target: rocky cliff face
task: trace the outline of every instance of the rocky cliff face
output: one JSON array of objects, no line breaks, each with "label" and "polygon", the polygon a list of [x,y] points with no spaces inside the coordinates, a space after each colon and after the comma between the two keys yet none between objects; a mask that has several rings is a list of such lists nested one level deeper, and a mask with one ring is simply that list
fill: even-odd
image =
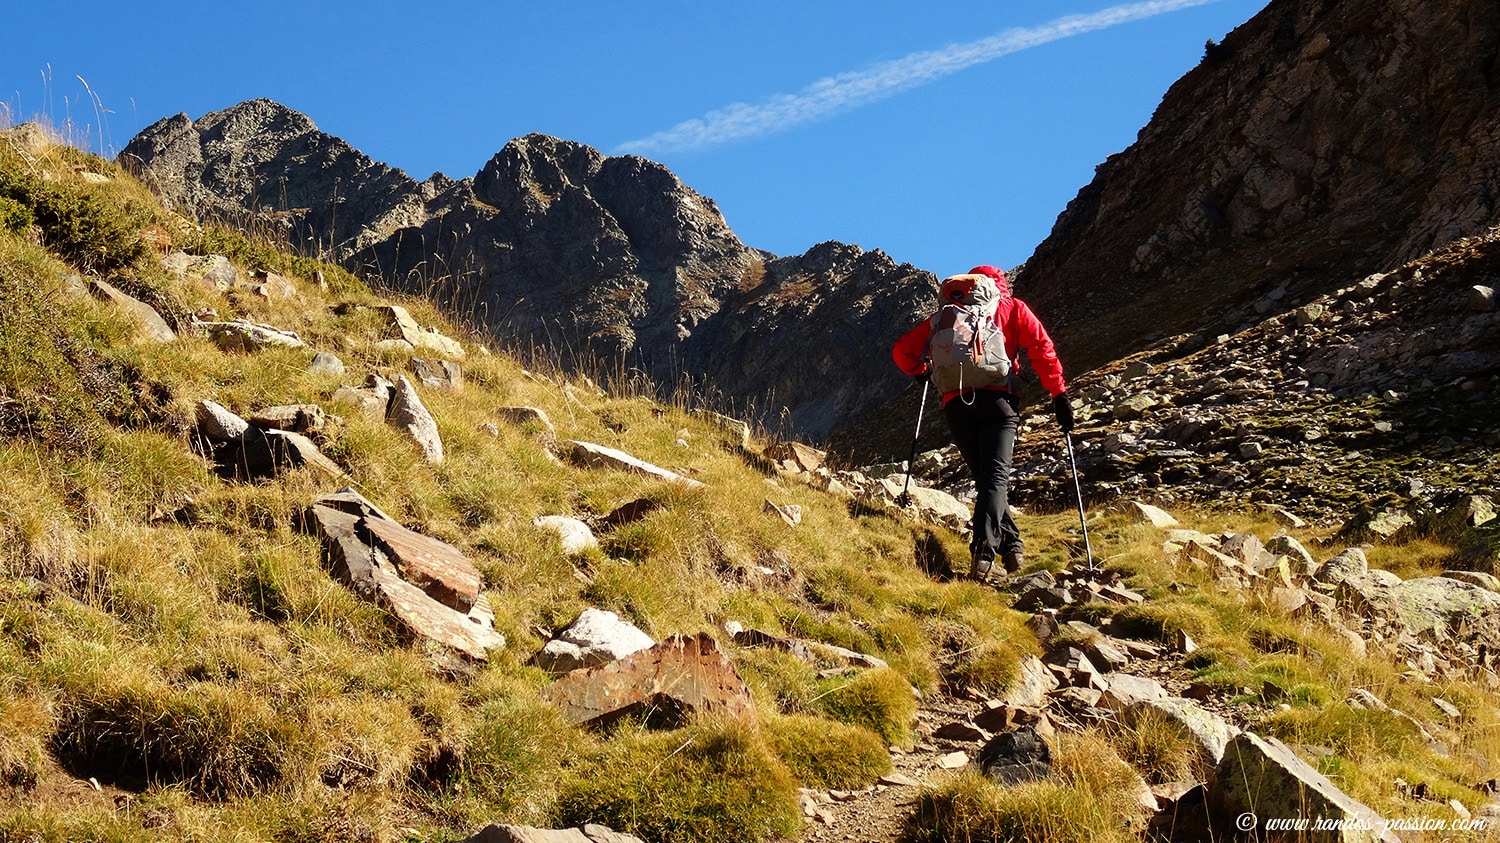
[{"label": "rocky cliff face", "polygon": [[296,243],[315,242],[324,253],[395,288],[432,295],[518,348],[543,347],[579,365],[601,364],[609,371],[641,370],[660,385],[685,378],[707,383],[732,405],[805,436],[821,437],[888,399],[905,383],[886,358],[887,347],[931,298],[932,276],[857,247],[826,243],[801,256],[778,258],[742,245],[712,201],[690,189],[663,166],[634,156],[608,157],[587,146],[537,134],[511,141],[472,178],[456,182],[440,174],[420,183],[317,130],[308,118],[270,101],[256,100],[191,121],[185,114],[165,119],[143,131],[120,156],[173,203],[196,214],[272,223]]},{"label": "rocky cliff face", "polygon": [[1134,145],[1104,162],[1027,264],[1019,291],[1043,315],[1074,372],[1127,356],[1157,337],[1193,330],[1236,331],[1263,318],[1248,305],[1277,289],[1289,304],[1305,303],[1346,283],[1346,279],[1386,270],[1500,221],[1500,87],[1500,6],[1454,0],[1273,0],[1262,12],[1207,51],[1203,62],[1172,87]]}]

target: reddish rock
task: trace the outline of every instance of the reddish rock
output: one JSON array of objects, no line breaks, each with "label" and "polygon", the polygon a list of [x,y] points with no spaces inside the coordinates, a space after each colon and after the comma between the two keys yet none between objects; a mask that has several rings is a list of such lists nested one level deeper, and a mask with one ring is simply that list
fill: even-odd
[{"label": "reddish rock", "polygon": [[604,727],[628,715],[643,714],[652,725],[677,726],[696,713],[713,713],[753,722],[758,720],[748,688],[710,636],[703,634],[692,636],[675,636],[655,646],[602,666],[572,672],[544,690],[543,697],[561,709],[568,722]]},{"label": "reddish rock", "polygon": [[451,545],[409,530],[396,522],[377,518],[364,518],[361,525],[382,545],[403,578],[420,588],[435,600],[461,612],[466,612],[473,607],[481,589],[481,576],[471,561]]},{"label": "reddish rock", "polygon": [[310,506],[301,519],[302,530],[320,537],[330,573],[362,598],[386,607],[409,634],[481,661],[491,649],[505,646],[505,638],[493,628],[493,612],[487,599],[479,593],[479,574],[456,548],[413,532],[385,517],[375,505],[348,489],[324,498]]}]

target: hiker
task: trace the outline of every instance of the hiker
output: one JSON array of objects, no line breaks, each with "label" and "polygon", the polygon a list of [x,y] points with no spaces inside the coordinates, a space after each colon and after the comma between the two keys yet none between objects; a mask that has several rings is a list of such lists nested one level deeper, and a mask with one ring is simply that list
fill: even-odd
[{"label": "hiker", "polygon": [[[1019,380],[1013,376],[1016,355],[1024,349],[1043,386],[1053,397],[1053,408],[1062,431],[1071,432],[1074,421],[1061,365],[1047,331],[1031,309],[1012,295],[1004,271],[985,264],[943,281],[939,312],[917,324],[894,344],[893,359],[904,373],[937,386],[953,438],[977,487],[972,529],[970,579],[986,581],[998,554],[1006,571],[1015,573],[1023,563],[1023,541],[1009,511],[1008,496],[1012,458],[1019,425]],[[969,366],[958,371],[945,347],[934,349],[934,340],[952,344],[951,322],[940,324],[951,302],[985,314],[999,329],[985,328],[993,337],[991,353],[998,361],[990,375]],[[983,331],[974,336],[983,341]]]}]

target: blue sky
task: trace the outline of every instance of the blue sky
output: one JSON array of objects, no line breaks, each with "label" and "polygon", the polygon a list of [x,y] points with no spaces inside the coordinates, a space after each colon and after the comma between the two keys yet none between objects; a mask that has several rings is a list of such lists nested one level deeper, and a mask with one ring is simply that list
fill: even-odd
[{"label": "blue sky", "polygon": [[438,170],[456,178],[472,175],[511,138],[538,131],[586,143],[614,155],[631,150],[664,163],[689,185],[714,200],[746,244],[786,256],[830,239],[859,244],[944,275],[983,262],[1010,267],[1026,259],[1103,158],[1130,145],[1172,82],[1200,61],[1206,39],[1218,39],[1263,8],[1266,0],[1158,0],[1153,3],[836,0],[716,3],[699,0],[590,0],[586,2],[272,2],[229,4],[168,0],[132,5],[61,0],[8,9],[0,53],[0,118],[14,123],[43,114],[94,150],[116,151],[144,126],[180,111],[195,117],[261,96],[306,113],[323,130],[420,179]]}]

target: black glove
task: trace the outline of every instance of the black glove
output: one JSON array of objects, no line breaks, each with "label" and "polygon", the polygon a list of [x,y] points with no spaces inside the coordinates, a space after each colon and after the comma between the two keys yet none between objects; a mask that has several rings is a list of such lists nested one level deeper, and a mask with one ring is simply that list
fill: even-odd
[{"label": "black glove", "polygon": [[920,373],[913,376],[915,382],[923,384],[930,382],[931,372],[930,368]]},{"label": "black glove", "polygon": [[1053,407],[1059,426],[1064,433],[1070,433],[1074,427],[1074,419],[1073,410],[1067,394],[1065,392],[1054,397],[1053,402]]}]

